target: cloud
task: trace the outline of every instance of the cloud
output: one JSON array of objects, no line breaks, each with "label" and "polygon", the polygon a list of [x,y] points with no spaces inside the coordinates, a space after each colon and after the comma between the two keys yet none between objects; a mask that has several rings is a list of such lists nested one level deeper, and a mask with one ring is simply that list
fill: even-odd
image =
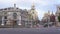
[{"label": "cloud", "polygon": [[[54,4],[60,4],[60,0],[0,0],[0,8],[3,7],[9,7],[13,6],[14,2],[15,3],[18,5],[16,6],[23,9],[27,8],[25,9],[30,9],[33,2],[34,2],[38,13],[39,19],[43,19],[42,18],[44,14],[44,13],[48,11],[48,9],[53,10],[51,11],[55,10],[57,8],[52,7],[56,5]],[[54,11],[54,12],[55,12],[56,11]]]},{"label": "cloud", "polygon": [[48,1],[40,0],[21,0],[16,3],[24,3],[22,2],[27,3],[29,4],[30,2],[31,4],[34,3],[44,5],[49,5],[49,2]]},{"label": "cloud", "polygon": [[41,20],[45,12],[46,14],[46,11],[41,10],[37,10],[38,14],[39,20]]}]

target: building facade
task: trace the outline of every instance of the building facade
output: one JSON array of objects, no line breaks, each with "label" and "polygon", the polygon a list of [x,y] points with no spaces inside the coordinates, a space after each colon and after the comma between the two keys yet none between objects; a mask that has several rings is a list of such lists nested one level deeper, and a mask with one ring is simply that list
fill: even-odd
[{"label": "building facade", "polygon": [[[14,4],[14,7],[9,7],[9,8],[0,9],[0,24],[1,26],[0,27],[16,27],[19,26],[20,27],[21,26],[21,27],[32,27],[33,26],[33,20],[39,19],[38,18],[35,18],[38,17],[35,12],[35,9],[32,9],[28,11],[27,9],[25,9],[23,10],[16,7],[16,4]],[[34,8],[34,6],[31,7]],[[32,12],[34,12],[32,13]],[[33,14],[34,13],[34,14]],[[36,15],[36,16],[35,15]]]},{"label": "building facade", "polygon": [[35,7],[34,3],[33,3],[29,12],[31,15],[31,20],[33,21],[33,25],[37,25],[38,18],[38,14],[35,8]]},{"label": "building facade", "polygon": [[60,6],[58,4],[56,14],[56,26],[60,26],[60,22],[59,22],[58,18],[60,15]]},{"label": "building facade", "polygon": [[53,13],[53,11],[51,15],[50,11],[47,12],[49,13],[45,13],[43,19],[42,20],[44,27],[51,27],[56,25],[56,21],[55,17],[56,17]]}]

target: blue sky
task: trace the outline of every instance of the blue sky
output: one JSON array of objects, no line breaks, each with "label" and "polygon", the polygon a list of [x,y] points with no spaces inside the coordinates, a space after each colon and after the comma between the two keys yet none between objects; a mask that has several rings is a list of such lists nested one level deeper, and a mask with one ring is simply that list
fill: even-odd
[{"label": "blue sky", "polygon": [[13,7],[13,4],[16,3],[17,7],[21,8],[22,9],[28,9],[28,11],[31,7],[32,3],[36,4],[35,5],[36,10],[38,13],[38,15],[39,19],[43,19],[42,18],[45,12],[46,13],[49,9],[51,13],[53,11],[55,14],[56,10],[56,5],[59,5],[60,4],[60,0],[0,0],[0,8]]}]

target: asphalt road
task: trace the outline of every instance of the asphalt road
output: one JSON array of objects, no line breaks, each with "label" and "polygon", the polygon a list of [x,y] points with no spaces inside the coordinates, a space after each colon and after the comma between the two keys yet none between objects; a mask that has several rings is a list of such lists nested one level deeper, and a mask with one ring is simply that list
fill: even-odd
[{"label": "asphalt road", "polygon": [[60,28],[0,28],[0,34],[60,34]]}]

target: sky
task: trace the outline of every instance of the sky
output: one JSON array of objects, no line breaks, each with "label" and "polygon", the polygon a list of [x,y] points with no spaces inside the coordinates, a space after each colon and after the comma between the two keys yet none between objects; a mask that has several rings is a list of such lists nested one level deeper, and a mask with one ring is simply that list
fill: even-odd
[{"label": "sky", "polygon": [[60,0],[0,0],[0,10],[2,8],[13,7],[15,2],[17,6],[18,7],[22,9],[29,9],[27,10],[31,9],[31,6],[34,2],[36,10],[38,12],[38,16],[40,20],[41,20],[44,15],[44,13],[48,12],[48,11],[52,12],[52,10],[55,14],[57,5],[60,5]]}]

